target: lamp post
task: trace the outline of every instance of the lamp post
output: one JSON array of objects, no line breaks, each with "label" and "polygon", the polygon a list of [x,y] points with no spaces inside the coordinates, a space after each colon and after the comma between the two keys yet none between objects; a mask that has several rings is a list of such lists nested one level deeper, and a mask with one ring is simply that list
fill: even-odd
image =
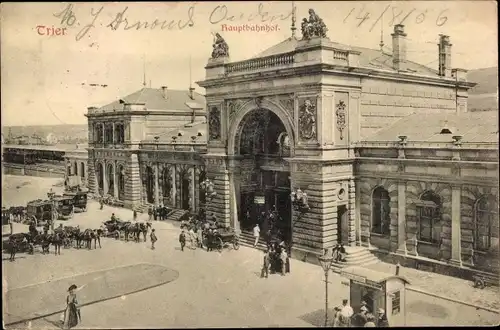
[{"label": "lamp post", "polygon": [[55,195],[55,194],[52,190],[48,192],[47,195],[52,204],[51,219],[51,230],[54,231],[54,225],[56,218],[55,214],[56,210],[56,204],[54,199]]},{"label": "lamp post", "polygon": [[322,267],[324,271],[325,277],[325,321],[324,326],[327,327],[328,323],[328,278],[331,267],[334,259],[333,257],[333,253],[329,253],[328,249],[325,249],[324,253],[323,255],[318,257],[319,262]]}]

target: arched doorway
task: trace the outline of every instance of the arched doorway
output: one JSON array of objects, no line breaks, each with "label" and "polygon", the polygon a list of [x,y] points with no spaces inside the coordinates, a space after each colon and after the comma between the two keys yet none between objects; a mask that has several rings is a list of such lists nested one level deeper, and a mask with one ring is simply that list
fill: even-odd
[{"label": "arched doorway", "polygon": [[386,250],[390,250],[390,202],[389,192],[383,186],[378,186],[373,190],[372,197],[371,231],[371,244],[378,247]]},{"label": "arched doorway", "polygon": [[113,164],[107,164],[107,173],[108,185],[107,194],[113,196],[114,196],[114,187],[115,181],[114,177],[115,173],[114,172],[114,168]]},{"label": "arched doorway", "polygon": [[171,199],[172,181],[170,175],[170,169],[169,167],[165,167],[162,174],[163,181],[162,182],[163,203],[163,205],[171,205],[172,203]]},{"label": "arched doorway", "polygon": [[77,176],[78,174],[78,164],[76,160],[74,163],[74,171],[73,175]]},{"label": "arched doorway", "polygon": [[279,117],[273,112],[266,109],[257,109],[246,114],[241,121],[236,133],[234,154],[241,156],[242,168],[249,169],[246,173],[242,173],[238,198],[240,199],[238,210],[241,230],[250,230],[256,223],[260,224],[262,232],[266,234],[269,230],[273,236],[278,236],[291,243],[291,223],[292,217],[290,195],[290,173],[287,169],[287,165],[282,158],[290,156],[290,140],[285,126]]},{"label": "arched doorway", "polygon": [[150,166],[146,166],[146,193],[147,203],[154,203],[154,175],[153,170]]},{"label": "arched doorway", "polygon": [[185,168],[180,174],[180,178],[181,184],[180,186],[181,208],[185,210],[189,210],[190,208],[189,198],[190,190],[190,180],[189,176],[190,172],[189,168]]},{"label": "arched doorway", "polygon": [[118,199],[123,201],[124,200],[125,190],[125,170],[123,165],[119,165],[118,168]]},{"label": "arched doorway", "polygon": [[98,184],[98,188],[99,192],[101,195],[104,194],[104,168],[103,164],[99,162],[100,163],[97,163],[96,171],[96,175]]}]

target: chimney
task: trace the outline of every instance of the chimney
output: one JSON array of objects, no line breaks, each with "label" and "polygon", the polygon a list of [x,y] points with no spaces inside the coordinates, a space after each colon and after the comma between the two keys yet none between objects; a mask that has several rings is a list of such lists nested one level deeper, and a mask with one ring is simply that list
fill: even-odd
[{"label": "chimney", "polygon": [[167,92],[168,88],[167,86],[163,86],[161,87],[163,96],[166,100],[167,96]]},{"label": "chimney", "polygon": [[450,42],[449,36],[440,34],[439,42],[438,46],[439,52],[439,76],[447,77],[451,77],[451,48],[452,44]]},{"label": "chimney", "polygon": [[195,88],[191,87],[189,89],[189,97],[193,100],[194,100],[194,96],[193,91],[194,93]]},{"label": "chimney", "polygon": [[404,31],[404,25],[398,24],[394,26],[394,33],[392,34],[393,60],[393,68],[396,70],[405,70],[406,54],[406,42],[405,37],[408,35]]}]

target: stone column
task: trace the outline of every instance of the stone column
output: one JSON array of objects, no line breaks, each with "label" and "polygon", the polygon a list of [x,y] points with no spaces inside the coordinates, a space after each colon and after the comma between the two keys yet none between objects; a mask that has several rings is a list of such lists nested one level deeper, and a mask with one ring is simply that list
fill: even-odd
[{"label": "stone column", "polygon": [[180,175],[184,173],[181,173],[182,169],[177,166],[175,176],[176,187],[175,194],[176,195],[175,204],[177,208],[182,209],[182,194],[181,190],[183,177]]},{"label": "stone column", "polygon": [[[98,193],[98,186],[96,177],[95,160],[94,156],[93,155],[93,150],[89,150],[88,155],[87,165],[88,185],[89,191],[97,195]],[[67,168],[65,168],[65,172],[67,176]]]},{"label": "stone column", "polygon": [[111,124],[112,130],[112,142],[113,144],[116,142],[115,138],[116,140],[115,133],[115,123],[113,123]]},{"label": "stone column", "polygon": [[398,230],[397,228],[398,234],[398,248],[396,252],[400,254],[407,255],[406,238],[406,181],[399,181],[398,184]]},{"label": "stone column", "polygon": [[361,238],[361,216],[360,212],[361,208],[361,194],[360,183],[359,179],[356,179],[354,185],[355,183],[355,192],[356,196],[355,203],[355,216],[356,238],[356,243],[357,247],[362,245]]},{"label": "stone column", "polygon": [[348,246],[356,246],[356,191],[354,179],[350,179],[348,183],[348,191],[349,205],[348,203],[349,211],[349,233]]},{"label": "stone column", "polygon": [[176,188],[177,184],[177,169],[175,164],[174,163],[171,167],[171,173],[170,171],[171,177],[171,206],[174,208],[178,207],[177,206],[177,202],[176,204],[177,198]]},{"label": "stone column", "polygon": [[238,204],[237,202],[239,194],[237,196],[236,181],[236,175],[232,172],[230,173],[229,174],[229,179],[230,201],[230,208],[231,220],[232,220],[230,225],[235,231],[238,235],[241,233],[240,225],[238,217]]},{"label": "stone column", "polygon": [[453,183],[452,188],[452,206],[451,237],[452,243],[451,250],[451,258],[449,261],[450,263],[458,266],[462,266],[461,255],[461,186]]},{"label": "stone column", "polygon": [[113,185],[114,189],[113,193],[115,198],[118,198],[119,194],[118,193],[119,183],[117,179],[118,177],[119,179],[119,175],[117,174],[117,170],[116,161],[114,161],[113,164]]},{"label": "stone column", "polygon": [[158,163],[155,163],[154,166],[154,194],[155,192],[154,199],[155,205],[158,206],[159,204],[159,172]]},{"label": "stone column", "polygon": [[194,211],[197,212],[200,208],[200,203],[199,196],[200,184],[199,179],[201,171],[200,167],[198,166],[195,167],[194,176],[194,206],[195,204]]},{"label": "stone column", "polygon": [[139,162],[137,154],[130,155],[125,168],[125,176],[126,174],[125,183],[125,205],[131,208],[136,207],[142,204],[141,198],[142,180],[141,181]]},{"label": "stone column", "polygon": [[108,193],[108,182],[107,178],[108,174],[106,173],[107,171],[107,163],[104,163],[103,166],[103,174],[102,172],[103,178],[103,195],[107,195]]},{"label": "stone column", "polygon": [[105,141],[105,127],[106,129],[105,123],[102,123],[102,142],[104,145]]},{"label": "stone column", "polygon": [[196,192],[195,185],[195,170],[194,166],[189,169],[190,183],[190,195],[189,202],[190,208],[194,213],[196,205],[195,204],[195,190]]},{"label": "stone column", "polygon": [[216,195],[214,198],[207,200],[207,214],[214,213],[218,221],[224,223],[226,226],[231,224],[231,217],[235,214],[231,214],[230,183],[229,172],[227,168],[227,156],[223,155],[218,155],[215,157],[211,157],[206,159],[207,164],[206,168],[207,178],[213,182]]}]

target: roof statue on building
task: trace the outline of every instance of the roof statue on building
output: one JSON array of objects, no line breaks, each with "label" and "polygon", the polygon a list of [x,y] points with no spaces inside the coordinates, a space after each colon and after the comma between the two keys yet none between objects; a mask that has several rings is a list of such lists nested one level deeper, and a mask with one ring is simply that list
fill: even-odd
[{"label": "roof statue on building", "polygon": [[215,40],[213,46],[212,58],[214,59],[222,57],[228,57],[229,55],[229,48],[227,43],[226,42],[219,33],[215,33]]},{"label": "roof statue on building", "polygon": [[309,21],[305,17],[301,24],[303,39],[310,39],[315,37],[326,38],[326,34],[328,29],[322,19],[317,15],[313,9],[309,9]]}]

